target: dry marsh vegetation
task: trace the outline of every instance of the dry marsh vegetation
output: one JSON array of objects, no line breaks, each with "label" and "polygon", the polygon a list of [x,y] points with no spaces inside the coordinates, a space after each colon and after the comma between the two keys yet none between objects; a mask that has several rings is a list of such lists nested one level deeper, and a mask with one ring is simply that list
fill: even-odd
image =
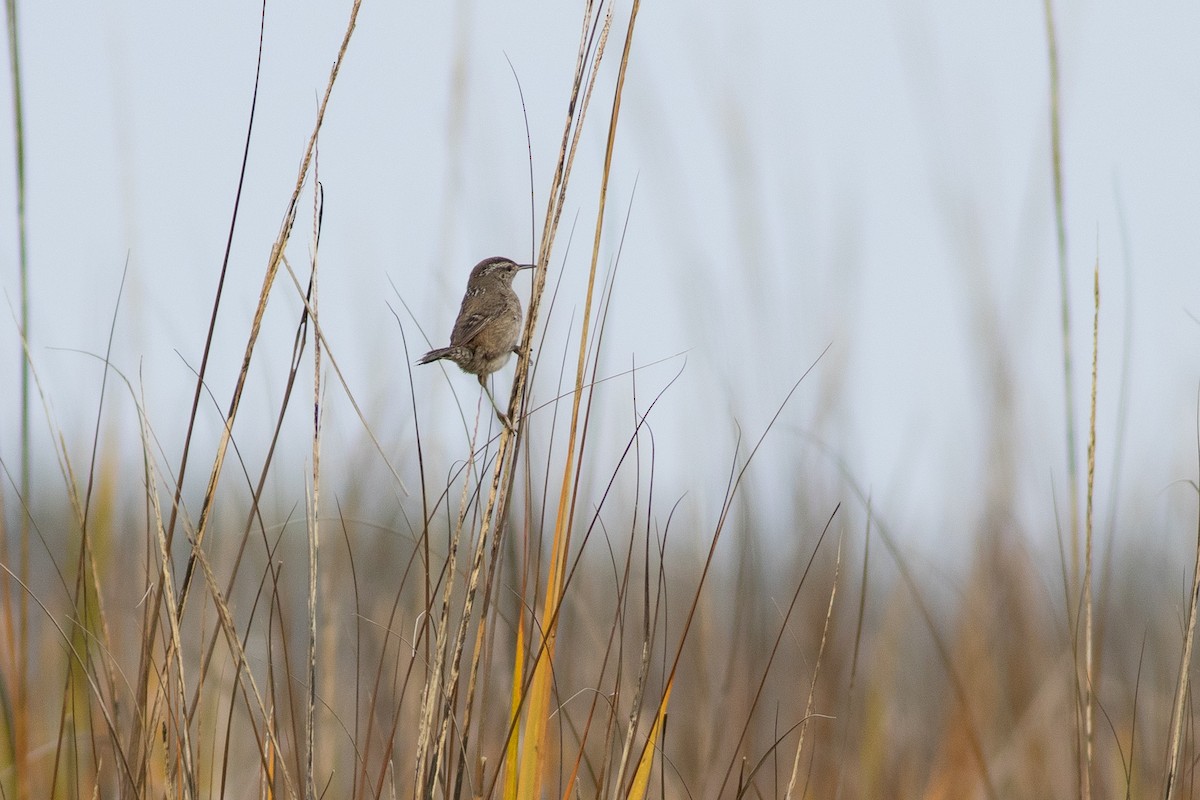
[{"label": "dry marsh vegetation", "polygon": [[[848,473],[833,487],[814,488],[809,461],[761,466],[754,457],[804,395],[807,372],[798,376],[765,425],[741,431],[732,451],[698,442],[695,456],[728,476],[723,496],[705,498],[706,517],[659,490],[654,409],[674,379],[650,381],[636,364],[615,378],[598,369],[618,254],[603,252],[608,176],[618,145],[625,69],[637,50],[637,0],[618,21],[612,5],[587,3],[508,411],[516,431],[497,425],[486,402],[465,411],[461,443],[435,442],[421,427],[427,411],[411,393],[412,445],[398,449],[371,430],[321,325],[319,131],[360,11],[355,1],[265,271],[243,352],[204,352],[181,453],[161,447],[135,377],[106,366],[96,431],[110,403],[129,403],[137,412],[143,459],[133,472],[93,445],[85,453],[59,436],[60,486],[33,495],[5,449],[0,545],[0,798],[421,797],[794,797],[835,798],[1180,797],[1194,794],[1196,751],[1189,683],[1197,594],[1152,578],[1159,565],[1094,547],[1095,388],[1090,421],[1066,426],[1072,500],[1056,515],[1061,566],[1050,570],[997,500],[968,536],[974,547],[962,574],[951,578],[910,558],[871,497]],[[303,300],[273,429],[261,449],[240,446],[238,414],[268,299],[284,291]],[[605,160],[588,247],[565,260],[556,248],[581,131],[605,136]],[[362,423],[364,452],[349,475],[323,469],[322,413],[335,394]],[[1062,208],[1053,17],[1047,2],[1064,346],[1081,316],[1098,326],[1099,282],[1090,316],[1066,304],[1066,237]],[[303,493],[275,497],[276,451],[288,415],[310,419]],[[560,268],[587,272],[570,342],[548,342],[542,331],[558,297],[551,273]],[[782,469],[795,494],[768,512],[787,538],[766,538],[752,494],[756,469]],[[224,425],[216,440],[190,450],[200,408],[217,407]],[[217,360],[238,366],[230,397],[210,396],[204,377]],[[1086,360],[1064,352],[1065,393],[1071,397],[1081,361],[1095,387],[1097,343]],[[591,436],[619,441],[616,463],[591,460]],[[30,356],[27,408],[46,407]],[[615,83],[598,81],[600,64],[616,68]],[[399,312],[396,325],[407,349],[412,333]],[[620,393],[626,418],[605,406]],[[1075,435],[1088,443],[1077,465]],[[837,474],[835,455],[819,462]]]}]

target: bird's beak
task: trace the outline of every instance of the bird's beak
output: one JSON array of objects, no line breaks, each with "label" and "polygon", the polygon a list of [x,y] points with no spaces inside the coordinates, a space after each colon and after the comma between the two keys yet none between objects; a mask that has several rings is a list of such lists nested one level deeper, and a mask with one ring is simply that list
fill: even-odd
[{"label": "bird's beak", "polygon": [[520,270],[529,269],[533,269],[537,267],[537,264],[525,264],[521,265],[518,265],[517,269]]}]

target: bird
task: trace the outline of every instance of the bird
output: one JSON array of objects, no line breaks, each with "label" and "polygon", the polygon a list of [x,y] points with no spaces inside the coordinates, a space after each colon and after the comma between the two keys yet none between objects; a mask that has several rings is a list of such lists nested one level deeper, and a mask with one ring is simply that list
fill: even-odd
[{"label": "bird", "polygon": [[522,310],[519,298],[512,288],[512,282],[518,271],[536,267],[536,264],[520,264],[507,257],[491,257],[480,261],[471,271],[459,313],[450,336],[450,346],[432,349],[418,360],[417,364],[426,364],[443,359],[452,361],[464,371],[477,377],[502,423],[511,430],[512,425],[493,397],[488,384],[488,377],[506,364],[512,354],[516,353],[522,322]]}]

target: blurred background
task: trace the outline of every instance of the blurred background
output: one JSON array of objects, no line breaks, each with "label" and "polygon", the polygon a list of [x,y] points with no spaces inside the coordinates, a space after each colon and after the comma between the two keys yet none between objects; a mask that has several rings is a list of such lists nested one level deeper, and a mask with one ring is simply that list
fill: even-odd
[{"label": "blurred background", "polygon": [[[622,111],[601,259],[617,268],[599,375],[637,371],[639,408],[673,380],[653,416],[660,486],[671,498],[687,494],[686,513],[711,522],[737,447],[757,438],[795,380],[816,363],[759,456],[766,465],[752,489],[760,503],[852,478],[905,546],[939,561],[965,552],[964,530],[999,504],[1031,541],[1054,552],[1054,516],[1065,514],[1067,481],[1060,303],[1053,208],[1046,31],[1040,4],[911,2],[895,3],[644,4],[639,20]],[[26,110],[33,362],[66,443],[86,454],[96,418],[102,355],[114,319],[112,362],[138,388],[168,462],[176,463],[234,202],[252,95],[260,12],[257,3],[21,5],[19,23]],[[403,477],[414,418],[407,364],[448,336],[470,266],[487,255],[527,259],[542,228],[581,20],[574,3],[425,4],[365,3],[321,134],[318,171],[325,193],[320,309],[332,356]],[[1097,482],[1098,526],[1141,548],[1164,519],[1193,513],[1200,348],[1200,147],[1200,9],[1194,3],[1058,3],[1064,179],[1078,458],[1086,439],[1093,267],[1099,264],[1101,293]],[[215,401],[202,406],[198,464],[212,455],[267,261],[345,22],[346,3],[268,4],[258,105],[209,382]],[[551,274],[564,298],[547,317],[539,400],[551,398],[561,358],[573,369],[579,301],[594,225],[614,57],[581,146]],[[237,433],[244,448],[266,442],[301,303],[285,275],[271,302]],[[424,366],[410,375],[423,430],[460,458],[464,437],[455,398],[472,415],[477,391],[472,377]],[[366,460],[366,476],[380,470],[356,416],[333,388],[326,413],[327,476]],[[2,324],[0,454],[10,472],[18,461],[19,343],[12,312]],[[0,283],[9,309],[18,299],[12,127],[2,125]],[[595,463],[613,464],[631,424],[633,383],[627,374],[601,388],[598,437]],[[110,385],[101,449],[137,464],[137,420],[126,388]],[[35,475],[59,497],[50,428],[35,406]],[[286,442],[277,481],[302,480],[308,441]],[[292,264],[308,263],[307,209],[288,250]],[[512,366],[497,375],[498,394],[506,396]],[[532,142],[533,201],[524,114]],[[764,514],[765,531],[788,536]]]}]

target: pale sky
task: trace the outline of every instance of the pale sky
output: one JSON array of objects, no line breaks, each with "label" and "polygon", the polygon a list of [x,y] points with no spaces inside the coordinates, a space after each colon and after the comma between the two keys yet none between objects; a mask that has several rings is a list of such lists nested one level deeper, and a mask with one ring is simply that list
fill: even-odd
[{"label": "pale sky", "polygon": [[[652,415],[663,508],[685,491],[703,521],[720,501],[738,429],[753,442],[791,385],[829,344],[763,450],[755,491],[783,503],[806,487],[839,499],[834,468],[810,437],[836,451],[898,535],[943,549],[980,516],[998,468],[990,449],[998,374],[1011,395],[1015,511],[1028,538],[1052,544],[1055,488],[1061,504],[1066,483],[1058,280],[1051,187],[1046,35],[1041,3],[771,2],[748,5],[644,2],[636,28],[600,260],[612,262],[630,209],[600,373],[685,354],[638,374],[640,408],[683,369]],[[102,377],[98,362],[73,350],[103,353],[127,256],[130,271],[115,330],[113,364],[144,386],[148,412],[174,470],[229,224],[249,111],[258,33],[258,6],[246,2],[65,4],[21,3],[20,27],[26,108],[34,360],[74,457],[86,456]],[[410,362],[427,349],[391,284],[436,346],[448,335],[469,268],[486,255],[530,256],[529,171],[521,106],[506,55],[520,77],[532,131],[538,233],[559,141],[580,26],[580,8],[563,2],[408,4],[365,0],[322,132],[319,169],[327,200],[320,255],[322,323],[356,397],[405,476],[412,415],[396,307],[409,340]],[[1081,460],[1090,364],[1092,269],[1099,259],[1102,291],[1097,493],[1109,507],[1126,314],[1132,324],[1121,506],[1132,535],[1194,503],[1181,481],[1196,479],[1196,416],[1200,358],[1200,7],[1186,3],[1056,3],[1062,75],[1063,162]],[[265,266],[349,11],[349,2],[269,3],[257,116],[210,381],[219,406],[227,405]],[[603,140],[628,6],[620,4],[551,268],[567,272],[550,324],[538,397],[550,397],[565,348],[573,365],[583,276],[594,228]],[[280,392],[299,304],[285,274],[270,307],[239,430],[244,451],[259,459]],[[475,412],[475,379],[425,366],[413,372],[424,437],[442,443],[447,464],[466,452],[449,387]],[[631,427],[631,383],[624,377],[597,393],[596,481],[607,475]],[[16,306],[12,127],[0,125],[0,291]],[[365,452],[360,426],[329,375],[330,465],[387,472]],[[16,467],[19,351],[15,324],[4,317],[0,457]],[[133,459],[138,428],[127,393],[114,387],[103,429]],[[298,500],[308,449],[299,405],[279,479],[285,496]],[[307,262],[310,193],[288,253],[297,268]],[[53,481],[48,426],[36,410],[37,466]],[[209,405],[195,472],[204,473],[219,421]],[[497,375],[498,395],[507,396],[512,366]],[[6,71],[0,108],[12,108]]]}]

